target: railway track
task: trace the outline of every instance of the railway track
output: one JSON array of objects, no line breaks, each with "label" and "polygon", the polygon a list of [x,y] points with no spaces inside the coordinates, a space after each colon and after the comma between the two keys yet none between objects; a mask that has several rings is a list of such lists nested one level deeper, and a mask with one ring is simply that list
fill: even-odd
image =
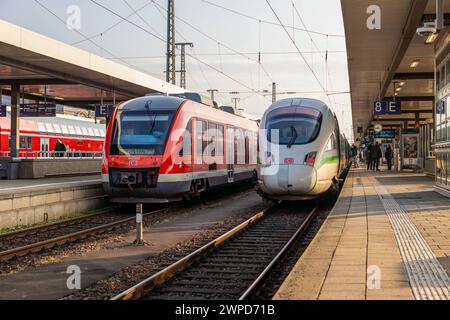
[{"label": "railway track", "polygon": [[317,212],[317,208],[292,209],[282,204],[278,204],[259,213],[235,228],[187,256],[148,278],[140,283],[113,298],[113,300],[134,300],[141,299],[156,300],[197,299],[246,300],[255,295],[270,273],[307,229]]},{"label": "railway track", "polygon": [[[0,235],[0,262],[27,255],[31,253],[35,253],[79,240],[90,236],[99,234],[110,231],[135,221],[135,214],[125,214],[110,208],[91,215],[68,220],[25,229]],[[145,213],[143,217],[165,211],[167,209],[162,209]]]}]

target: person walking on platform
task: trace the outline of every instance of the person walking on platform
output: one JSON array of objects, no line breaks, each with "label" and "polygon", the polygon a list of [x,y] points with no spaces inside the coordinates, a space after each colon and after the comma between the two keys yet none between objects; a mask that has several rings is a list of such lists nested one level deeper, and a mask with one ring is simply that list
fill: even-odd
[{"label": "person walking on platform", "polygon": [[358,162],[358,148],[353,143],[351,151],[352,153],[352,159],[354,167],[357,168],[359,167]]},{"label": "person walking on platform", "polygon": [[371,160],[372,158],[371,169],[373,171],[379,171],[379,164],[380,160],[382,157],[382,151],[380,146],[378,142],[375,142],[377,143],[371,145],[370,150],[371,148],[370,154],[371,152]]},{"label": "person walking on platform", "polygon": [[388,171],[391,171],[392,169],[392,165],[393,153],[392,149],[390,145],[388,145],[385,152],[385,156],[387,163]]}]

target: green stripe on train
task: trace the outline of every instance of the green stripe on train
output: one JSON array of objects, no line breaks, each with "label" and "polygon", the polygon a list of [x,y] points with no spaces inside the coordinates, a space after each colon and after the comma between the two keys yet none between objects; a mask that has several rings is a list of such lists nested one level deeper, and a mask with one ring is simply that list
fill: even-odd
[{"label": "green stripe on train", "polygon": [[333,156],[329,157],[322,159],[321,164],[332,164],[337,163],[339,159],[338,156]]}]

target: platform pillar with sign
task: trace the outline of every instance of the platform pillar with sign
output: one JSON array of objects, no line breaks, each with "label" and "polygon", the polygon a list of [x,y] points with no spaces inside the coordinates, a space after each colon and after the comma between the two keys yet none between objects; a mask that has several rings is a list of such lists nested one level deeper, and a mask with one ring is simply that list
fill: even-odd
[{"label": "platform pillar with sign", "polygon": [[19,157],[20,145],[20,85],[14,83],[11,87],[11,131],[10,146],[11,158],[15,158]]}]

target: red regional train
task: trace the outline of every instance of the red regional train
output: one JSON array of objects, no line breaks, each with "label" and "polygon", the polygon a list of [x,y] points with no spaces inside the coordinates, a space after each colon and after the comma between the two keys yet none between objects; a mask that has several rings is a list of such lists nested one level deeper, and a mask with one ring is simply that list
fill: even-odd
[{"label": "red regional train", "polygon": [[[90,155],[94,153],[100,154],[104,145],[105,129],[104,125],[97,124],[87,119],[83,120],[68,116],[58,116],[54,118],[28,119],[20,119],[20,148],[19,157],[45,157],[53,156],[53,152],[58,139],[65,145],[69,155],[76,156]],[[0,118],[0,156],[9,156],[10,126],[10,118]]]},{"label": "red regional train", "polygon": [[159,96],[147,96],[129,101],[116,108],[108,127],[102,161],[102,178],[105,191],[110,194],[113,202],[124,203],[163,203],[188,199],[208,189],[255,178],[257,162],[257,142],[258,126],[256,122],[237,116],[198,102],[177,97]]}]

